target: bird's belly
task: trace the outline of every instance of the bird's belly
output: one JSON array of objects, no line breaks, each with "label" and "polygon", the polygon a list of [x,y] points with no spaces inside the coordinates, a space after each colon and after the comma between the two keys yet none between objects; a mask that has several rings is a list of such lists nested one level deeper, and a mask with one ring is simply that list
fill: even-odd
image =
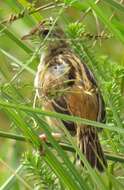
[{"label": "bird's belly", "polygon": [[[61,120],[59,119],[48,117],[46,117],[46,119],[48,123],[51,127],[57,127],[55,128],[60,129],[60,126],[64,125],[63,124]],[[51,102],[49,102],[44,104],[43,105],[43,109],[46,111],[51,111],[55,112],[54,108],[53,107]]]}]

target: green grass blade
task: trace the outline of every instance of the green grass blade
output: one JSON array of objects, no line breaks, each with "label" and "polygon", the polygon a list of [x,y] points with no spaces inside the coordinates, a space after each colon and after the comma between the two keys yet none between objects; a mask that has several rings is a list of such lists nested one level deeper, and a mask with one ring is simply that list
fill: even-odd
[{"label": "green grass blade", "polygon": [[92,126],[100,128],[104,128],[109,130],[116,131],[116,132],[124,134],[124,129],[119,127],[115,128],[112,124],[103,124],[98,122],[92,121],[78,117],[74,116],[71,116],[67,115],[54,112],[43,111],[42,109],[36,108],[34,109],[30,107],[21,105],[14,104],[0,100],[0,103],[1,107],[8,108],[14,108],[18,110],[18,109],[20,110],[29,112],[39,114],[43,116],[49,116],[54,118],[61,119],[65,121],[71,121],[81,123],[83,124]]},{"label": "green grass blade", "polygon": [[106,185],[101,177],[99,173],[98,175],[98,172],[93,169],[90,165],[85,157],[82,153],[79,148],[76,144],[73,139],[69,133],[66,128],[63,128],[64,131],[68,138],[68,139],[72,145],[75,150],[78,154],[80,158],[84,164],[85,167],[87,168],[89,175],[93,181],[94,183],[94,184],[98,185],[99,188],[103,190],[107,190],[108,189]]},{"label": "green grass blade", "polygon": [[17,38],[16,35],[15,35],[11,32],[10,32],[8,28],[7,30],[7,27],[1,24],[0,25],[0,31],[1,29],[3,33],[7,35],[5,36],[9,36],[7,37],[9,38],[21,48],[28,54],[31,54],[33,51],[27,46],[23,43],[23,41]]},{"label": "green grass blade", "polygon": [[117,9],[123,13],[124,13],[124,5],[123,4],[119,4],[121,3],[114,0],[102,0],[104,1],[110,5],[114,8]]},{"label": "green grass blade", "polygon": [[0,190],[5,190],[10,189],[13,184],[17,178],[28,190],[32,190],[32,187],[18,174],[21,174],[23,166],[21,165],[15,170],[17,171],[14,170],[10,167],[9,167],[7,163],[0,158],[0,163],[1,163],[8,169],[13,173],[0,188]]},{"label": "green grass blade", "polygon": [[[26,142],[26,138],[24,136],[16,134],[6,132],[2,131],[0,131],[0,138],[7,138],[13,140],[19,141],[22,142]],[[116,162],[124,163],[124,155],[113,154],[112,152],[105,152],[107,151],[104,152],[107,159],[111,161]],[[70,145],[68,144],[63,143],[59,143],[59,144],[62,148],[63,150],[71,152],[75,152],[74,148]],[[50,147],[54,147],[50,144],[52,143],[47,142],[47,145]],[[29,140],[30,142],[30,139]]]},{"label": "green grass blade", "polygon": [[67,170],[63,167],[62,168],[62,163],[58,161],[58,160],[48,148],[49,147],[45,146],[45,149],[47,153],[45,156],[45,160],[51,168],[56,174],[63,182],[67,188],[67,189],[74,190],[78,190],[79,188],[78,184],[77,186],[73,179],[69,174]]},{"label": "green grass blade", "polygon": [[5,110],[7,114],[15,124],[23,133],[26,138],[27,142],[30,138],[30,140],[34,146],[35,147],[41,147],[41,142],[39,138],[35,132],[32,128],[32,127],[27,124],[23,119],[23,115],[22,114],[19,110],[16,111],[14,110],[7,109]]},{"label": "green grass blade", "polygon": [[117,39],[119,39],[123,44],[124,42],[124,37],[121,33],[115,26],[115,24],[114,26],[108,18],[107,18],[102,9],[99,8],[97,4],[95,4],[93,0],[87,0],[87,2],[96,13],[99,18],[104,24],[106,26],[107,26],[110,31],[114,34]]},{"label": "green grass blade", "polygon": [[50,131],[49,128],[50,128],[48,124],[47,126],[47,123],[46,123],[36,115],[33,114],[33,116],[32,114],[33,118],[38,122],[42,129],[44,129],[46,136],[47,134],[48,139],[53,147],[55,148],[57,152],[63,160],[65,164],[71,173],[72,175],[75,179],[73,180],[78,181],[79,185],[80,183],[79,189],[88,189],[88,187],[85,183],[85,182],[78,172],[75,168],[73,164],[72,164],[68,158],[67,154],[66,154],[60,146],[52,136]]},{"label": "green grass blade", "polygon": [[35,71],[29,67],[24,64],[22,63],[24,62],[22,62],[12,55],[7,52],[1,48],[0,49],[1,54],[2,53],[10,59],[16,63],[16,64],[21,66],[29,72],[34,75],[35,75]]},{"label": "green grass blade", "polygon": [[12,189],[13,184],[16,180],[17,177],[16,176],[21,174],[23,167],[21,164],[14,172],[15,173],[11,175],[8,179],[9,180],[5,180],[7,181],[0,187],[0,190],[10,190],[11,187]]}]

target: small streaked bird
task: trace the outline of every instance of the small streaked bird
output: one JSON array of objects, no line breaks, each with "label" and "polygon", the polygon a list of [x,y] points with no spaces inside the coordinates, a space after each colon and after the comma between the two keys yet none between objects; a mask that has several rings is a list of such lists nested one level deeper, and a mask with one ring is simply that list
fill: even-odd
[{"label": "small streaked bird", "polygon": [[[50,32],[48,25],[44,21],[41,25],[39,34],[44,38],[49,34],[48,40],[46,45],[47,47],[41,58],[36,75],[35,80],[35,85],[36,91],[38,98],[42,101],[44,109],[47,110],[79,117],[100,122],[105,122],[105,107],[103,98],[97,85],[97,83],[92,72],[90,70],[85,63],[83,63],[80,59],[72,50],[67,42],[64,38],[64,33],[58,26],[54,26],[53,30]],[[98,137],[98,130],[94,127],[77,123],[66,121],[62,121],[49,118],[49,123],[53,125],[59,127],[62,123],[68,129],[71,134],[76,136],[77,140],[77,144],[84,155],[92,167],[102,171],[107,167],[107,163]]]}]

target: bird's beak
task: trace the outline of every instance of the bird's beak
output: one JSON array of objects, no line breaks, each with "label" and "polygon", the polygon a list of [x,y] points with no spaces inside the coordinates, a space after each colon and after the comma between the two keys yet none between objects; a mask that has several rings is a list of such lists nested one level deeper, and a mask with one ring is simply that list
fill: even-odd
[{"label": "bird's beak", "polygon": [[23,36],[22,36],[21,40],[26,40],[30,38],[30,37],[34,35],[38,32],[39,33],[44,27],[45,22],[46,24],[46,20],[41,20],[43,21],[39,22],[39,24],[34,27],[29,33]]}]

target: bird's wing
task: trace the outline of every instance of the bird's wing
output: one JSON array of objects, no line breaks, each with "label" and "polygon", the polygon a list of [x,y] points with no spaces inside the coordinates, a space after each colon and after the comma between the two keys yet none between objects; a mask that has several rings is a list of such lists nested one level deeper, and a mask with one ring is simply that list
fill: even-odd
[{"label": "bird's wing", "polygon": [[[58,98],[54,98],[54,99],[51,103],[54,110],[57,112],[65,114],[78,116],[84,118],[101,122],[105,122],[105,107],[103,99],[101,94],[98,88],[97,83],[93,74],[90,70],[85,64],[81,62],[79,58],[72,53],[70,52],[68,53],[60,54],[51,59],[50,62],[52,62],[52,64],[62,64],[63,62],[69,64],[70,68],[70,72],[68,76],[69,81],[70,80],[75,80],[75,82],[69,83],[69,84],[71,91],[66,94],[68,95],[62,95],[62,96]],[[73,122],[66,121],[62,121],[66,128],[71,132],[75,134],[76,132],[76,124]],[[95,92],[90,92],[91,89],[95,90],[93,91]],[[84,90],[87,89],[87,91]]]},{"label": "bird's wing", "polygon": [[[97,116],[96,120],[100,122],[105,122],[106,118],[105,105],[103,98],[97,84],[97,82],[92,72],[88,67],[87,65],[81,62],[79,58],[72,53],[65,53],[67,54],[63,55],[63,60],[69,64],[71,68],[70,71],[72,72],[68,74],[70,79],[75,79],[77,76],[78,78],[80,77],[78,76],[82,74],[82,78],[83,83],[87,83],[90,86],[88,87],[89,89],[92,85],[91,89],[92,88],[96,89],[95,96],[96,94],[98,109]],[[65,104],[68,104],[67,100],[63,100],[63,99],[56,102],[58,106],[59,104],[61,108],[62,107],[66,108],[69,106]],[[68,110],[66,112],[66,114],[74,114],[69,112],[71,111]],[[62,114],[62,110],[56,108],[58,112],[61,112]],[[83,100],[80,100],[80,104],[83,104]],[[79,97],[78,96],[77,101],[79,101]],[[75,73],[81,73],[78,75]],[[58,58],[57,63],[59,60]],[[72,84],[74,85],[73,82]],[[83,95],[83,90],[82,93]],[[85,87],[85,84],[84,85]],[[73,89],[73,86],[72,87]]]},{"label": "bird's wing", "polygon": [[86,74],[88,78],[95,87],[96,85],[97,90],[98,88],[97,98],[99,110],[98,111],[97,121],[104,123],[106,122],[106,118],[105,103],[103,97],[101,94],[100,90],[99,89],[95,78],[93,74],[89,68],[88,68],[86,64],[83,64],[83,66],[85,70]]},{"label": "bird's wing", "polygon": [[[69,109],[68,108],[68,103],[65,98],[66,97],[61,97],[57,99],[52,101],[52,105],[55,111],[59,113],[70,115],[71,115],[71,113]],[[70,121],[66,121],[62,120],[63,123],[65,127],[69,130],[72,135],[75,135],[76,133],[76,124],[75,123]]]}]

